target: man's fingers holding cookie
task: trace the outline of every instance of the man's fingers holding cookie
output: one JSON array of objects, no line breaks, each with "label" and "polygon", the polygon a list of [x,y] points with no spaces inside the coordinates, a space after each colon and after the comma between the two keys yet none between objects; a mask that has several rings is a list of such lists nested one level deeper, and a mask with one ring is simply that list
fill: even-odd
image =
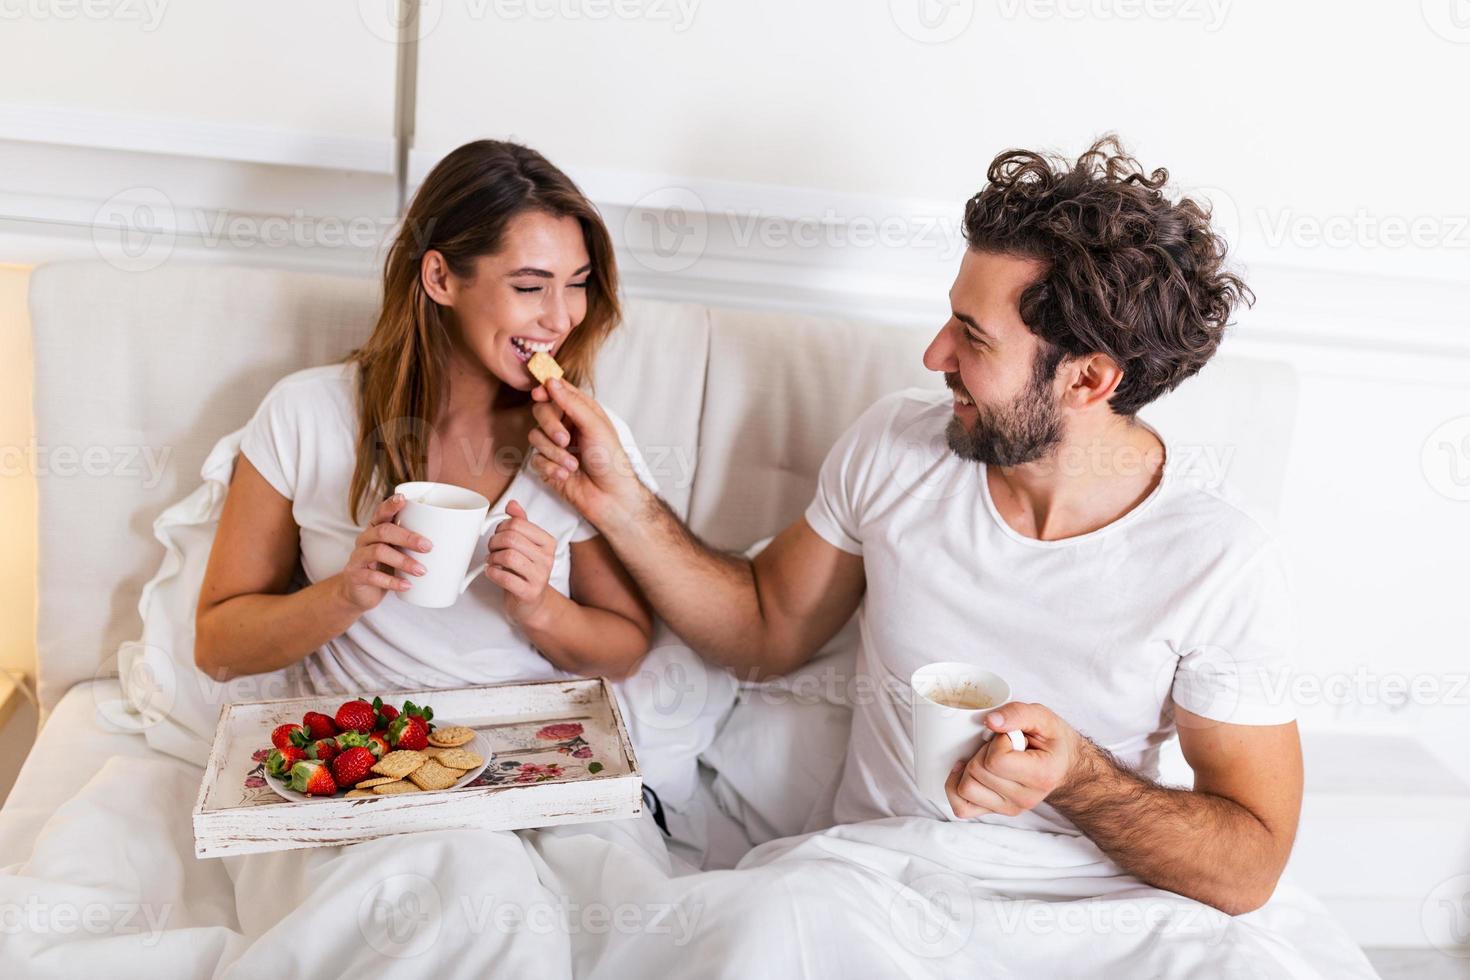
[{"label": "man's fingers holding cookie", "polygon": [[540,429],[531,430],[529,441],[532,448],[544,458],[570,471],[577,468],[578,462],[575,456],[560,445],[554,442],[548,433]]}]

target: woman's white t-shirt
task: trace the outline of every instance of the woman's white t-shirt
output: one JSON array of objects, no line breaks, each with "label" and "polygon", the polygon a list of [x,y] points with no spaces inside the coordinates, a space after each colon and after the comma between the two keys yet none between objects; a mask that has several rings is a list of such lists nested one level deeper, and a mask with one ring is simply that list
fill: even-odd
[{"label": "woman's white t-shirt", "polygon": [[[454,606],[438,609],[419,608],[390,593],[346,630],[292,668],[296,688],[316,694],[465,686],[521,679],[542,679],[566,676],[543,657],[503,612],[503,591],[484,576],[478,576]],[[340,363],[302,370],[283,378],[268,393],[245,430],[241,451],[268,482],[292,503],[292,514],[300,529],[301,564],[307,584],[317,582],[341,572],[364,526],[349,515],[348,498],[358,440],[356,364]],[[596,536],[596,530],[544,485],[528,466],[522,466],[496,505],[515,498],[525,509],[529,519],[557,540],[549,586],[569,595],[570,545]],[[655,484],[624,422],[609,413],[636,473],[651,488]],[[477,542],[475,562],[483,558],[493,528]]]}]

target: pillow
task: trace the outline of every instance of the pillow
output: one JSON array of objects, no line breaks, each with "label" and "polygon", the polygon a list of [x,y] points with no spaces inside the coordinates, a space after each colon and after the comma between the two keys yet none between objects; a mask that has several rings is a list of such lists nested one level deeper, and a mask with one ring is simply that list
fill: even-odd
[{"label": "pillow", "polygon": [[736,699],[737,683],[732,674],[703,660],[681,641],[661,620],[656,620],[650,649],[635,675],[614,684],[645,781],[658,795],[661,803],[678,810],[686,806],[697,791],[699,757],[713,742]]},{"label": "pillow", "polygon": [[143,588],[138,607],[143,626],[142,639],[122,644],[116,656],[127,712],[100,704],[104,716],[113,726],[141,730],[152,749],[203,766],[207,760],[221,708],[232,701],[273,699],[309,695],[300,670],[290,668],[218,683],[197,669],[194,663],[194,616],[204,574],[243,429],[221,439],[209,453],[200,473],[205,482],[186,498],[166,509],[154,522],[154,533],[166,551],[158,572]]},{"label": "pillow", "polygon": [[[820,830],[832,825],[832,805],[846,756],[851,726],[851,698],[859,640],[856,614],[811,660],[787,675],[761,682],[741,682],[738,698],[717,737],[700,757],[715,773],[711,788],[720,806],[742,823],[753,843]],[[768,538],[747,549],[746,556],[754,557],[770,542]]]}]

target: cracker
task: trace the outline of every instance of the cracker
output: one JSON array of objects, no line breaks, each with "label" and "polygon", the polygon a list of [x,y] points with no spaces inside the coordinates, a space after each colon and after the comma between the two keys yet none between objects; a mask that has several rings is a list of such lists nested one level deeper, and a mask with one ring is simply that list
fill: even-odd
[{"label": "cracker", "polygon": [[466,771],[482,766],[484,762],[484,758],[474,751],[461,748],[447,748],[440,751],[435,758],[436,762],[443,766]]},{"label": "cracker", "polygon": [[446,748],[458,747],[468,743],[474,739],[475,733],[473,729],[463,726],[448,726],[450,727],[437,728],[428,735],[430,745]]},{"label": "cracker", "polygon": [[443,766],[437,760],[431,759],[408,775],[409,780],[417,787],[424,790],[442,790],[451,787],[464,774],[460,771]]},{"label": "cracker", "polygon": [[370,789],[354,788],[347,792],[344,798],[354,798],[373,797],[378,795]]},{"label": "cracker", "polygon": [[420,792],[420,787],[406,780],[396,780],[391,782],[382,784],[374,787],[371,792],[378,795],[393,795]]},{"label": "cracker", "polygon": [[386,776],[380,776],[361,780],[355,784],[355,789],[370,789],[375,786],[395,781],[400,777]]},{"label": "cracker", "polygon": [[531,356],[527,363],[528,370],[542,385],[552,378],[564,378],[563,369],[549,353],[538,351]]},{"label": "cracker", "polygon": [[387,754],[374,765],[371,771],[379,774],[401,779],[407,776],[428,761],[428,757],[418,751],[410,750],[396,750]]}]

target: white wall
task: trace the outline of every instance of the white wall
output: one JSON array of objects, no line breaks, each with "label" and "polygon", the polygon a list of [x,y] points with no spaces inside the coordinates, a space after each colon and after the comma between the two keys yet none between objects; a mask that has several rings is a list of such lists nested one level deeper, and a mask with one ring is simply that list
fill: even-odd
[{"label": "white wall", "polygon": [[[1470,31],[1449,20],[1455,0],[1326,3],[1271,0],[806,0],[623,0],[616,6],[640,17],[594,16],[597,0],[484,0],[446,4],[422,25],[416,149],[432,159],[473,136],[514,134],[580,175],[604,199],[673,182],[702,191],[709,180],[810,188],[816,201],[840,191],[900,201],[937,201],[953,209],[980,186],[987,161],[1003,146],[1048,147],[1074,152],[1101,130],[1116,129],[1150,165],[1166,164],[1185,185],[1228,190],[1222,207],[1238,225],[1246,258],[1403,274],[1463,277],[1470,273],[1470,229],[1458,228],[1459,250],[1396,244],[1395,222],[1425,219],[1421,241],[1456,236],[1452,220],[1470,215],[1463,163],[1470,155],[1470,129],[1442,115],[1470,83],[1470,46]],[[1347,230],[1347,244],[1316,246],[1312,236]],[[917,18],[925,11],[939,20],[931,32]]]},{"label": "white wall", "polygon": [[0,134],[15,138],[278,163],[302,163],[388,173],[393,163],[396,34],[378,28],[358,10],[376,10],[371,3],[301,4],[280,0],[259,0],[247,7],[176,0],[3,0],[0,11]]}]

